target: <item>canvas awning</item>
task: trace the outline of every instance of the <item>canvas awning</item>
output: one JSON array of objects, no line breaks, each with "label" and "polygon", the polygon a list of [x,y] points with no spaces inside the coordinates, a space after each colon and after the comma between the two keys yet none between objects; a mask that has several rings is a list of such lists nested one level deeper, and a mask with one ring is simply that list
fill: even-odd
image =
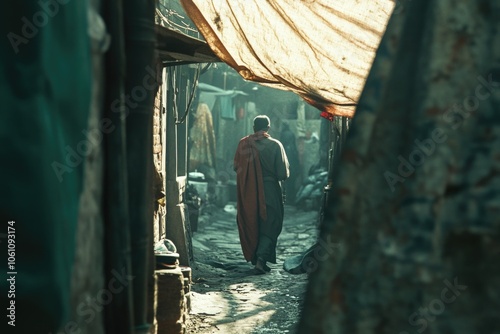
[{"label": "canvas awning", "polygon": [[315,0],[292,1],[288,0],[247,0],[243,1],[225,0],[181,0],[182,5],[216,55],[236,70],[245,79],[293,91],[298,94],[310,104],[331,115],[352,116],[381,38],[395,3],[390,0],[369,1],[345,0],[341,1]]}]

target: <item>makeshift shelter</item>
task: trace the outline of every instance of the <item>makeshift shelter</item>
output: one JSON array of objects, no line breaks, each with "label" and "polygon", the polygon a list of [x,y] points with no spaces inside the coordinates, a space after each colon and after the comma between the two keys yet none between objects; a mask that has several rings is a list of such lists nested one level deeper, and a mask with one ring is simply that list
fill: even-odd
[{"label": "makeshift shelter", "polygon": [[[365,68],[357,63],[346,66],[353,73],[341,72],[343,58],[335,54],[333,62],[326,62],[327,57],[314,59],[314,68],[327,73],[332,86],[318,88],[305,71],[292,73],[278,71],[304,65],[299,55],[296,59],[288,56],[286,49],[280,51],[287,61],[278,55],[269,56],[269,50],[280,49],[280,43],[295,46],[293,17],[299,17],[313,27],[319,23],[307,19],[309,8],[320,8],[327,13],[335,13],[347,29],[330,31],[345,37],[340,44],[328,47],[329,32],[321,31],[320,37],[327,39],[320,49],[332,50],[355,46],[369,54],[377,46],[378,41],[358,37],[383,31],[384,20],[380,17],[378,31],[370,19],[389,12],[390,1],[336,1],[329,4],[325,1],[247,1],[234,4],[219,1],[212,5],[203,0],[182,1],[217,54],[248,79],[286,84],[322,109],[338,115],[352,115],[346,104],[357,104],[356,113],[333,183],[334,187],[327,204],[318,249],[311,259],[311,279],[298,333],[423,333],[495,333],[500,331],[497,317],[500,312],[499,286],[500,184],[499,170],[500,144],[500,6],[497,0],[427,1],[406,1],[393,13],[359,101],[358,95],[365,77],[361,74]],[[356,12],[357,6],[374,6],[376,10],[363,19],[353,20],[349,13]],[[258,30],[266,48],[254,43],[253,31]],[[293,36],[285,41],[277,37],[276,31]],[[303,41],[312,48],[315,40],[304,35]],[[318,16],[319,22],[335,22]],[[289,22],[288,30],[283,28],[282,21]],[[273,8],[277,15],[269,20]],[[308,29],[295,30],[305,34]],[[275,36],[272,42],[266,36]]]},{"label": "makeshift shelter", "polygon": [[394,1],[294,1],[284,0],[262,1],[241,1],[221,0],[217,1],[195,0],[181,0],[182,4],[216,55],[222,60],[234,68],[243,78],[297,93],[309,103],[324,112],[323,116],[329,118],[333,115],[352,117],[376,50],[394,5]]}]

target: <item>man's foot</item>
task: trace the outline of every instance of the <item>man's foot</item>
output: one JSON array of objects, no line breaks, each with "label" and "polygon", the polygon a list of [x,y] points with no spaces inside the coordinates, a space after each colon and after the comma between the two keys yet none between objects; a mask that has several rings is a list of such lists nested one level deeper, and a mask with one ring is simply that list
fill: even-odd
[{"label": "man's foot", "polygon": [[251,275],[261,275],[266,274],[266,272],[262,270],[257,268],[258,267],[255,267],[251,269],[248,273]]},{"label": "man's foot", "polygon": [[255,269],[264,273],[269,272],[270,272],[271,268],[266,265],[266,261],[263,260],[259,258],[257,261],[256,266],[255,264]]}]

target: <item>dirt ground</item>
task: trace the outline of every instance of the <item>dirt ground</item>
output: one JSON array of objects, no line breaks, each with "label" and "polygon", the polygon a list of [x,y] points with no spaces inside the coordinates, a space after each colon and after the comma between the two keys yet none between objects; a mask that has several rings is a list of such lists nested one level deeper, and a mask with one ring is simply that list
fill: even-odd
[{"label": "dirt ground", "polygon": [[284,227],[279,239],[277,251],[278,264],[268,264],[272,269],[270,273],[262,275],[253,275],[249,273],[253,266],[245,261],[240,247],[236,219],[236,212],[213,207],[203,209],[199,220],[198,231],[193,234],[193,249],[195,261],[192,265],[193,279],[190,296],[191,311],[187,323],[187,333],[200,334],[217,333],[230,334],[293,333],[300,316],[300,312],[307,283],[307,274],[293,275],[283,270],[283,261],[288,257],[298,255],[314,244],[317,233],[317,211],[302,211],[286,205]]}]

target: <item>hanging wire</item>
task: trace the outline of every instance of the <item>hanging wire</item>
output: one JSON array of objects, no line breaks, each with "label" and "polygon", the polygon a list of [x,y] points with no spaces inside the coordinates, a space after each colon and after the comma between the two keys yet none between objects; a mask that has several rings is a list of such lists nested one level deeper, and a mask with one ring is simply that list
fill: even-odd
[{"label": "hanging wire", "polygon": [[[190,35],[190,36],[199,38],[199,31],[183,16],[176,12],[176,11],[166,7],[163,3],[159,3],[161,9],[156,8],[157,19],[159,19],[163,25],[168,27],[175,31]],[[181,23],[174,22],[176,21]]]},{"label": "hanging wire", "polygon": [[[191,92],[189,100],[184,114],[180,120],[176,120],[175,124],[180,124],[184,123],[186,119],[191,108],[191,106],[195,96],[196,88],[197,88],[200,74],[205,72],[211,65],[211,63],[206,64],[202,70],[201,68],[201,64],[198,64],[193,82],[193,86],[191,88]],[[178,116],[177,110],[177,104],[174,100],[174,105],[175,115]],[[172,81],[171,84],[172,86]]]},{"label": "hanging wire", "polygon": [[169,67],[168,70],[169,84],[169,88],[173,90],[172,99],[173,99],[172,103],[174,115],[174,119],[177,119],[178,114],[177,101],[177,96],[176,87],[174,84],[174,78],[176,75],[176,68],[175,66],[173,67]]},{"label": "hanging wire", "polygon": [[[194,99],[195,93],[198,83],[198,81],[200,73],[200,64],[198,64],[193,82],[191,89],[190,97],[183,116],[182,116],[180,120],[176,120],[175,124],[180,124],[184,123],[188,115],[192,103]],[[176,116],[178,116],[177,111],[177,107],[175,107],[176,111]]]}]

